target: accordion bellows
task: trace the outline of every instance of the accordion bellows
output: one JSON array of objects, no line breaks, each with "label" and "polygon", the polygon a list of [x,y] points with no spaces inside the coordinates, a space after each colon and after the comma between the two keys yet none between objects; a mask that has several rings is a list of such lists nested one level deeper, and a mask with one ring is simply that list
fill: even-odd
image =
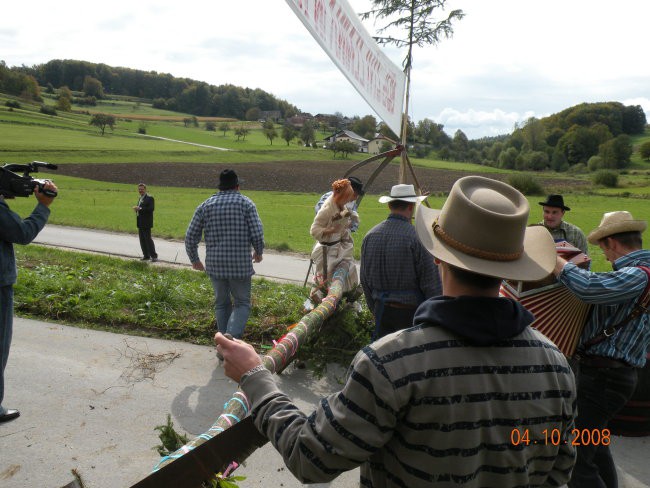
[{"label": "accordion bellows", "polygon": [[581,334],[589,316],[591,305],[581,301],[561,284],[554,281],[550,284],[543,284],[535,288],[524,289],[524,285],[531,287],[530,283],[503,281],[499,295],[518,301],[536,317],[531,325],[557,345],[561,352],[566,356],[572,356],[576,349]]}]

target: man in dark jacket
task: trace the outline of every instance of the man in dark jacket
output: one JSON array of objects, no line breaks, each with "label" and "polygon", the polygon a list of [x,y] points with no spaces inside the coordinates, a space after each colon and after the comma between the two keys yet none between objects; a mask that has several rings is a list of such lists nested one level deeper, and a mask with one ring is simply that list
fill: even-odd
[{"label": "man in dark jacket", "polygon": [[140,197],[137,205],[132,208],[136,214],[137,225],[141,247],[143,255],[142,261],[151,259],[152,262],[156,262],[158,258],[151,235],[151,230],[153,226],[153,214],[155,205],[154,198],[147,194],[146,186],[143,182],[138,185],[138,190]]},{"label": "man in dark jacket", "polygon": [[[34,192],[38,203],[30,216],[23,220],[19,215],[9,209],[2,195],[0,195],[0,423],[17,418],[20,414],[18,410],[5,408],[2,404],[4,396],[4,371],[8,358],[12,336],[13,320],[13,285],[16,281],[17,274],[13,243],[26,245],[35,238],[45,225],[50,213],[49,207],[54,198],[41,193],[37,187]],[[56,185],[48,181],[43,188],[57,191]]]}]

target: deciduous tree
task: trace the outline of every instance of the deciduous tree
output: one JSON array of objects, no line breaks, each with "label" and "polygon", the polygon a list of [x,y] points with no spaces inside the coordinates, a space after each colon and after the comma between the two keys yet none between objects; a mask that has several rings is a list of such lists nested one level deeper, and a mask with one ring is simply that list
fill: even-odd
[{"label": "deciduous tree", "polygon": [[116,123],[116,120],[114,116],[109,114],[104,114],[100,113],[98,114],[94,114],[91,119],[89,125],[95,126],[99,128],[103,137],[106,127],[109,127],[112,131]]}]

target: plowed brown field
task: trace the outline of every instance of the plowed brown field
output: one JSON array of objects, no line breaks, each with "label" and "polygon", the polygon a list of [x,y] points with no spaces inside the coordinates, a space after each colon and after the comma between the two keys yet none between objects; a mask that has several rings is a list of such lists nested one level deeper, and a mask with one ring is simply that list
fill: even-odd
[{"label": "plowed brown field", "polygon": [[[355,163],[350,161],[279,161],[264,163],[240,163],[231,165],[218,163],[155,163],[61,164],[56,173],[102,181],[130,184],[144,182],[151,186],[163,186],[209,188],[216,188],[221,170],[229,167],[235,169],[242,181],[242,190],[284,191],[320,193],[328,189],[332,181],[343,176]],[[453,184],[458,178],[472,174],[485,176],[494,179],[505,180],[508,175],[500,174],[430,169],[417,167],[415,172],[423,191],[433,193],[448,192]],[[391,164],[378,175],[369,191],[378,194],[388,191],[398,180],[398,164]],[[546,191],[558,191],[575,188],[578,182],[567,179],[539,177],[540,181]],[[354,173],[365,183],[377,165],[371,162]]]}]

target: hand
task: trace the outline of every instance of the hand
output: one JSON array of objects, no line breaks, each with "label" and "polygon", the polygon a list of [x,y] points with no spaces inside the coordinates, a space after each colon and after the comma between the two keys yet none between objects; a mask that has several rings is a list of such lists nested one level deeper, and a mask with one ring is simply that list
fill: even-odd
[{"label": "hand", "polygon": [[198,262],[192,263],[192,268],[195,270],[201,271],[205,271],[205,268],[202,262],[200,261],[196,261]]},{"label": "hand", "polygon": [[556,256],[556,264],[553,273],[556,277],[560,274],[562,270],[567,263],[567,261],[559,256]]},{"label": "hand", "polygon": [[[48,207],[50,206],[54,199],[54,197],[47,196],[43,193],[41,193],[37,185],[34,189],[34,194],[38,202]],[[54,183],[47,179],[43,186],[44,189],[51,190],[58,193],[58,189]]]},{"label": "hand", "polygon": [[238,339],[228,339],[218,331],[214,338],[218,352],[224,357],[223,364],[225,374],[234,381],[239,382],[243,374],[262,363],[260,357],[252,346]]},{"label": "hand", "polygon": [[140,209],[140,207],[138,206],[133,206],[132,209],[136,212],[138,212]]},{"label": "hand", "polygon": [[259,254],[256,254],[258,253],[254,251],[252,257],[253,262],[258,263],[262,261],[263,259],[263,255]]}]

